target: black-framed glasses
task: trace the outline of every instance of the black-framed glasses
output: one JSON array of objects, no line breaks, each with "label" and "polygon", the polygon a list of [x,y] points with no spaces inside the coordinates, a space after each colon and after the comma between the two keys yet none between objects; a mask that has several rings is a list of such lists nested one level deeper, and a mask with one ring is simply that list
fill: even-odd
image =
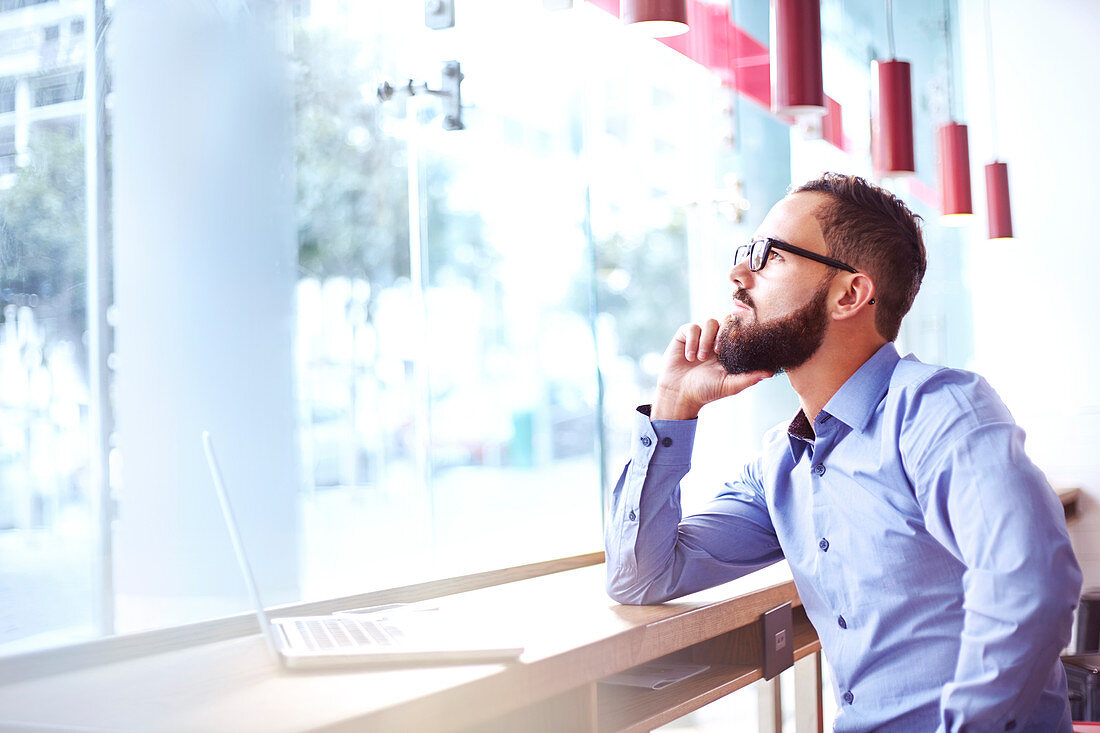
[{"label": "black-framed glasses", "polygon": [[737,247],[734,256],[734,267],[748,259],[749,269],[753,272],[759,272],[766,264],[772,248],[792,253],[852,273],[857,273],[856,269],[840,261],[787,243],[773,238],[762,238]]}]

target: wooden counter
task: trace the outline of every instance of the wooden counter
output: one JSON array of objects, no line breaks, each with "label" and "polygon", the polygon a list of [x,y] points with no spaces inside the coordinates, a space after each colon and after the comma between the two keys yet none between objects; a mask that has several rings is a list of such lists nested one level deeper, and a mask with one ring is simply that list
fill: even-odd
[{"label": "wooden counter", "polygon": [[[520,639],[527,649],[517,663],[505,664],[313,672],[286,672],[270,657],[260,635],[253,633],[74,670],[42,674],[0,685],[0,730],[57,729],[112,731],[294,732],[313,731],[642,731],[663,724],[761,678],[763,613],[789,601],[795,606],[795,659],[820,650],[815,632],[803,613],[785,562],[737,581],[660,606],[621,606],[605,596],[603,564],[446,596],[438,604],[459,611],[477,609],[487,627]],[[606,676],[664,656],[711,664],[709,671],[658,691],[620,687],[599,682]],[[122,637],[102,643],[126,644]]]},{"label": "wooden counter", "polygon": [[[795,606],[795,660],[820,651],[820,644],[802,609],[784,562],[740,580],[660,606],[624,607],[606,597],[601,552],[585,556],[280,610],[280,614],[325,612],[362,605],[440,597],[439,605],[469,612],[475,608],[487,627],[522,642],[526,650],[517,664],[398,668],[307,673],[283,671],[268,653],[251,615],[170,630],[106,639],[68,648],[0,660],[0,731],[164,731],[243,732],[354,731],[644,731],[668,722],[761,678],[762,613],[789,601]],[[708,671],[657,692],[601,683],[605,677],[657,658],[710,664]],[[1058,489],[1068,522],[1077,517],[1080,488]]]}]

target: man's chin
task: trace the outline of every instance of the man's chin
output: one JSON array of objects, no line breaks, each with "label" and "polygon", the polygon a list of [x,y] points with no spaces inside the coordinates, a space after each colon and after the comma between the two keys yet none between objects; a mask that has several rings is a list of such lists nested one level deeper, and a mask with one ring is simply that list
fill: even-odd
[{"label": "man's chin", "polygon": [[765,371],[775,374],[795,368],[803,364],[817,351],[823,340],[827,323],[825,304],[829,285],[826,279],[804,306],[787,316],[761,324],[757,319],[743,324],[741,314],[730,314],[720,333],[717,350],[719,361],[729,374],[741,374],[757,371]]}]

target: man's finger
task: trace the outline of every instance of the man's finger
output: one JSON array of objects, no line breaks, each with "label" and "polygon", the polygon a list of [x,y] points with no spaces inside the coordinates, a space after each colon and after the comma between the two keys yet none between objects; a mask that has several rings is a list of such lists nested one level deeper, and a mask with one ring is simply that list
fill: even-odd
[{"label": "man's finger", "polygon": [[710,318],[702,326],[698,354],[699,360],[706,360],[716,353],[716,338],[719,331],[720,325],[716,319]]},{"label": "man's finger", "polygon": [[681,328],[684,338],[684,356],[687,361],[694,361],[698,352],[701,329],[697,324],[686,324]]}]

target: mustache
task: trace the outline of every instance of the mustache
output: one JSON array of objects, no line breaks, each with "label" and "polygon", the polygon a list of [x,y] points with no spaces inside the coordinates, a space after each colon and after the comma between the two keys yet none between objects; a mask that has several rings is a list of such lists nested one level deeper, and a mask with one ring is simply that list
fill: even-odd
[{"label": "mustache", "polygon": [[732,294],[733,299],[743,303],[754,310],[755,310],[755,305],[749,293],[742,288],[740,288]]}]

